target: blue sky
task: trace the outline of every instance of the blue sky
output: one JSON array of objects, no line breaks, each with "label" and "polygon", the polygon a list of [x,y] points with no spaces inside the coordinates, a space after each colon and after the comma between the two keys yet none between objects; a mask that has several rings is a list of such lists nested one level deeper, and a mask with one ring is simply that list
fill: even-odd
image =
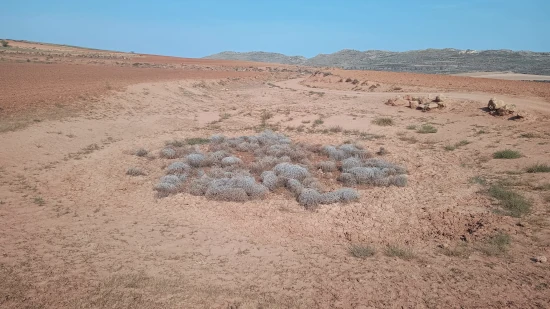
[{"label": "blue sky", "polygon": [[342,0],[338,1],[312,0],[201,0],[113,1],[101,0],[90,1],[36,0],[3,0],[0,22],[0,38],[9,38],[84,46],[104,49],[189,57],[200,57],[226,50],[241,51],[267,51],[311,57],[321,53],[331,53],[343,49],[367,50],[372,49],[399,51],[430,48],[495,49],[550,51],[550,0],[377,0]]}]

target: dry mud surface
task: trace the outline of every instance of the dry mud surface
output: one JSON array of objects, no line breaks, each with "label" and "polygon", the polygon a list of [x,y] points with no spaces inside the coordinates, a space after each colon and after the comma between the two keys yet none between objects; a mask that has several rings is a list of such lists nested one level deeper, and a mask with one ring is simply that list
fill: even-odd
[{"label": "dry mud surface", "polygon": [[[550,263],[533,263],[533,256],[550,256],[550,181],[548,173],[525,173],[525,168],[536,163],[550,164],[550,110],[544,88],[531,92],[532,83],[488,81],[479,85],[479,79],[430,76],[375,72],[339,72],[380,86],[380,91],[366,91],[302,73],[303,69],[256,65],[230,63],[198,64],[192,68],[138,68],[109,64],[70,64],[67,56],[52,64],[7,61],[1,63],[0,87],[13,98],[2,97],[2,121],[24,121],[21,126],[4,127],[0,141],[0,308],[450,308],[547,308],[550,303]],[[157,199],[153,188],[171,160],[158,156],[166,141],[223,133],[230,137],[255,134],[262,126],[275,129],[300,143],[328,145],[352,141],[375,153],[382,146],[389,152],[382,158],[408,168],[407,187],[361,187],[359,202],[325,205],[311,212],[283,194],[270,193],[266,199],[241,203],[213,201],[183,193]],[[497,201],[485,194],[489,185],[499,183],[523,195],[532,203],[531,212],[519,218],[504,215]],[[387,100],[406,93],[420,95],[443,93],[451,103],[447,108],[424,113],[401,106],[384,105]],[[527,117],[516,121],[490,116],[483,108],[489,98],[496,95],[519,106]],[[506,160],[493,159],[493,152],[505,149],[521,151],[522,158]],[[355,258],[348,249],[360,245],[375,248],[373,257]],[[496,235],[509,235],[510,244],[495,249],[490,240]],[[428,123],[437,128],[437,133],[419,134],[411,127]],[[372,121],[383,116],[393,119],[393,126],[378,126]],[[125,174],[129,167],[140,167],[146,175],[133,177]],[[149,151],[149,157],[139,157],[131,154],[141,146]],[[387,254],[391,245],[406,249],[406,254]],[[448,147],[463,140],[470,142],[451,151]],[[108,79],[113,87],[103,87]],[[72,108],[67,116],[61,111]],[[63,103],[57,107],[54,98]]]}]

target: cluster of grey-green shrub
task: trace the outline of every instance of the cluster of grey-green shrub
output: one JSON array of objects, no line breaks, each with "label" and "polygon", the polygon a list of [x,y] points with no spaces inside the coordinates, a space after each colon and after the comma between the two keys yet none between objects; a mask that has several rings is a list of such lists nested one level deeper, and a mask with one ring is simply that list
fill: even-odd
[{"label": "cluster of grey-green shrub", "polygon": [[[294,143],[285,135],[267,130],[256,135],[230,138],[217,134],[205,140],[203,146],[187,145],[168,146],[160,151],[160,156],[169,159],[181,159],[168,165],[166,169],[166,175],[161,178],[155,189],[160,197],[181,192],[186,192],[193,195],[205,197],[212,200],[241,202],[264,198],[270,193],[284,187],[292,193],[300,204],[309,209],[321,204],[330,204],[340,202],[350,202],[359,199],[359,193],[351,187],[359,185],[388,186],[393,185],[401,187],[407,184],[406,169],[379,158],[374,158],[370,152],[355,144],[344,144],[337,146],[308,145],[299,143]],[[326,192],[320,179],[314,176],[322,173],[334,176],[344,187],[334,191]],[[240,159],[235,153],[241,153]]]}]

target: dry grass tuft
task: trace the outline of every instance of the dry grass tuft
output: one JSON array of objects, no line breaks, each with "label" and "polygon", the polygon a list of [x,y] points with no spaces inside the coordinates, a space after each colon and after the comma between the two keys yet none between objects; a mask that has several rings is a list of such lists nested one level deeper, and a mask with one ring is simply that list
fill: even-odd
[{"label": "dry grass tuft", "polygon": [[521,157],[522,156],[520,152],[518,151],[507,149],[504,150],[495,152],[493,155],[493,158],[496,159],[516,159]]},{"label": "dry grass tuft", "polygon": [[372,123],[381,126],[393,126],[394,124],[394,123],[393,119],[386,117],[382,117],[384,118],[377,118],[372,121]]},{"label": "dry grass tuft", "polygon": [[391,245],[386,248],[385,253],[387,256],[392,257],[397,257],[406,260],[410,260],[414,258],[415,258],[415,256],[412,250],[412,249],[406,247],[402,247],[395,245]]},{"label": "dry grass tuft", "polygon": [[436,133],[437,132],[437,128],[430,124],[424,124],[419,128],[418,128],[416,132],[422,134]]},{"label": "dry grass tuft", "polygon": [[375,248],[371,246],[367,245],[351,245],[348,249],[349,254],[354,257],[363,259],[374,256],[376,252]]},{"label": "dry grass tuft", "polygon": [[550,171],[550,165],[546,164],[537,163],[526,168],[526,172],[529,173],[549,173]]}]

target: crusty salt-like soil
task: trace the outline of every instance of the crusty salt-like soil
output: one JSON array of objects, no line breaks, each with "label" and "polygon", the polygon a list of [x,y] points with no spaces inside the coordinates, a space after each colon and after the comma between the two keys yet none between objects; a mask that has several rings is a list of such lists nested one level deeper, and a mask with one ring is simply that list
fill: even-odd
[{"label": "crusty salt-like soil", "polygon": [[[465,86],[445,88],[431,76],[411,83],[380,72],[342,72],[356,76],[371,76],[369,81],[381,84],[382,91],[353,90],[297,72],[236,71],[228,64],[203,64],[191,69],[118,67],[110,64],[51,64],[57,84],[39,70],[48,64],[3,62],[1,85],[14,99],[3,112],[2,121],[16,114],[19,122],[32,117],[24,126],[0,134],[0,308],[397,308],[503,308],[547,307],[550,302],[550,264],[530,261],[533,256],[550,256],[549,192],[535,187],[550,183],[549,174],[517,173],[533,163],[550,163],[550,104],[528,92],[531,84],[507,81],[508,92],[494,93],[473,86],[471,94]],[[157,156],[165,141],[175,138],[206,137],[218,133],[235,136],[255,134],[264,110],[274,114],[266,123],[298,142],[313,144],[338,144],[351,140],[375,152],[382,146],[390,152],[383,158],[408,168],[409,186],[361,188],[359,202],[323,206],[309,212],[288,196],[272,193],[265,200],[242,203],[216,202],[182,193],[158,200],[152,189],[170,161]],[[481,176],[489,182],[504,181],[533,202],[533,211],[521,219],[498,214],[498,204],[485,194],[486,187],[471,180]],[[419,95],[444,93],[451,105],[446,108],[425,113],[405,107],[384,105],[389,98],[412,93]],[[483,110],[489,98],[496,95],[519,106],[526,117],[517,121],[490,116]],[[488,257],[481,248],[497,232],[510,234],[512,241],[507,253]],[[357,244],[374,246],[376,255],[362,260],[351,256],[347,248]],[[410,249],[414,255],[410,260],[386,256],[385,247],[394,245]],[[519,150],[524,156],[513,160],[492,160],[493,152],[507,148]],[[419,134],[406,127],[430,123],[439,130],[433,134]],[[385,128],[371,123],[376,117],[391,117],[396,124]],[[131,177],[124,174],[130,166],[144,169],[146,176]],[[462,256],[453,256],[439,246],[466,248]],[[132,152],[141,146],[151,151],[151,158],[133,156]],[[466,139],[471,143],[448,152],[444,147]],[[19,75],[30,79],[35,88],[16,81]],[[76,109],[69,115],[51,115],[72,106]],[[110,71],[111,89],[100,88]],[[48,110],[36,120],[33,108]],[[321,118],[324,123],[311,132],[314,120]],[[322,131],[339,125],[343,131],[334,133]],[[63,103],[60,108],[53,103],[57,95]],[[393,84],[401,86],[401,91],[392,91]],[[457,83],[472,79],[460,77]]]}]

